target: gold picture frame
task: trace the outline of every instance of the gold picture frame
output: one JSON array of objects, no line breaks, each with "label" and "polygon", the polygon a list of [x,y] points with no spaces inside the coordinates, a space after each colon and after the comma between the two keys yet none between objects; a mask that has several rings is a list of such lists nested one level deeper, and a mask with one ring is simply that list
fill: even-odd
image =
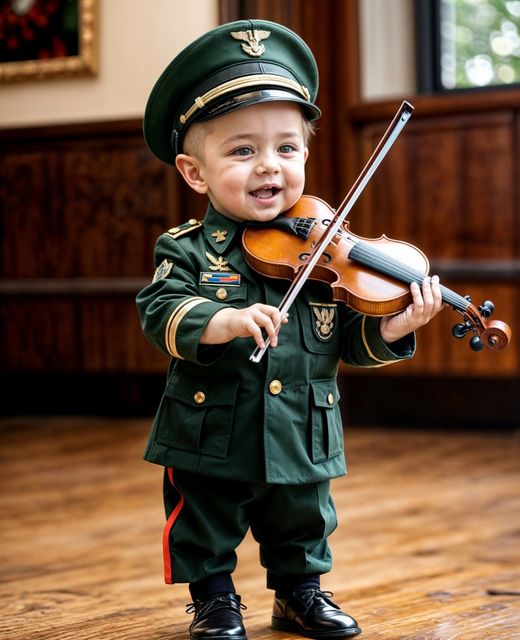
[{"label": "gold picture frame", "polygon": [[[0,20],[9,21],[9,30],[2,33],[0,44],[0,82],[88,75],[95,76],[98,71],[98,46],[97,37],[98,15],[98,0],[63,0],[49,4],[41,0],[12,0],[6,3],[0,14]],[[67,16],[56,16],[56,11],[68,11]],[[53,7],[54,13],[46,15],[49,6]],[[41,42],[45,41],[40,48],[36,45],[37,39]],[[62,30],[65,24],[67,28],[66,33]]]}]

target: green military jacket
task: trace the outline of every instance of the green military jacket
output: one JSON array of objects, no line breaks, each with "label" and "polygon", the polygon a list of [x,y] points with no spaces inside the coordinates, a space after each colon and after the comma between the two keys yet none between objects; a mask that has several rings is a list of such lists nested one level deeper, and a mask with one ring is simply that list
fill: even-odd
[{"label": "green military jacket", "polygon": [[346,472],[337,380],[339,360],[355,366],[379,366],[411,357],[416,349],[413,333],[388,347],[379,334],[379,319],[362,315],[332,300],[329,286],[307,282],[289,312],[289,322],[280,329],[278,346],[267,350],[260,363],[252,363],[249,358],[255,347],[253,338],[238,338],[225,345],[199,345],[200,337],[212,316],[224,306],[243,308],[260,301],[278,307],[289,285],[287,281],[263,278],[248,266],[242,254],[240,240],[243,227],[218,213],[210,206],[202,223],[193,220],[164,234],[158,239],[155,251],[156,272],[153,281],[137,295],[137,305],[144,334],[158,349],[171,355],[167,381],[145,453],[148,461],[197,473],[243,481],[291,484],[315,482],[342,475]]}]

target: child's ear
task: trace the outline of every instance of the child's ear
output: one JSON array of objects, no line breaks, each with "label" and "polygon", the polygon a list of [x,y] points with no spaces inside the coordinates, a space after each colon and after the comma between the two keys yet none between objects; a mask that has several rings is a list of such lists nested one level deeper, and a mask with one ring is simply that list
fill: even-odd
[{"label": "child's ear", "polygon": [[178,170],[190,187],[200,194],[204,194],[207,193],[207,185],[201,174],[201,163],[199,159],[193,156],[182,154],[176,156],[175,164]]}]

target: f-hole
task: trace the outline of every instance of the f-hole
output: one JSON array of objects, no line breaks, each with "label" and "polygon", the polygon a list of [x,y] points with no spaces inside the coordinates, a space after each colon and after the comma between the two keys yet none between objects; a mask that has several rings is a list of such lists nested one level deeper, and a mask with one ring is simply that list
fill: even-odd
[{"label": "f-hole", "polygon": [[[302,262],[306,262],[309,258],[311,254],[307,252],[303,252],[298,255],[298,259]],[[331,254],[324,252],[321,257],[322,257],[325,263],[327,263],[332,262],[333,258]]]},{"label": "f-hole", "polygon": [[[332,262],[333,258],[331,254],[323,251],[321,258],[322,257],[325,263],[328,263]],[[297,258],[302,262],[306,262],[309,258],[311,254],[307,252],[302,252]],[[324,219],[320,222],[325,226],[328,227],[332,221],[329,219]],[[311,246],[314,248],[318,242],[312,240]],[[337,235],[341,237],[342,231],[340,228],[337,232]]]}]

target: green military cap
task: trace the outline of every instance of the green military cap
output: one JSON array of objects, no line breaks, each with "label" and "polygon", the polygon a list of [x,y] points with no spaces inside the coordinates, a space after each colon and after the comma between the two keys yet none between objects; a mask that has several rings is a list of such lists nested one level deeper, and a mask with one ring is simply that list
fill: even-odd
[{"label": "green military cap", "polygon": [[151,151],[163,161],[173,164],[176,155],[182,151],[182,143],[188,127],[194,122],[211,119],[256,103],[270,101],[291,101],[301,104],[306,119],[315,120],[322,114],[314,103],[318,89],[318,71],[314,56],[304,41],[289,29],[277,23],[261,20],[243,20],[222,25],[204,34],[181,51],[166,68],[153,87],[146,106],[144,118],[144,137]]}]

